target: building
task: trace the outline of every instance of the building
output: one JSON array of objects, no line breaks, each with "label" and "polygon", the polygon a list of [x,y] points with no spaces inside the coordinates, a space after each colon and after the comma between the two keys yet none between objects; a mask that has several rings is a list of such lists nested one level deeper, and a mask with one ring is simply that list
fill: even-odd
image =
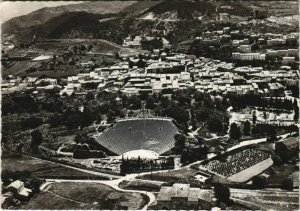
[{"label": "building", "polygon": [[190,209],[195,210],[210,210],[212,206],[212,191],[210,190],[203,190],[199,188],[194,188],[190,187],[190,184],[181,184],[177,183],[172,186],[173,187],[162,186],[159,192],[157,199],[156,209],[161,210],[176,210],[183,209],[188,210]]},{"label": "building", "polygon": [[251,45],[240,45],[238,49],[239,49],[240,52],[246,53],[250,53],[251,51]]},{"label": "building", "polygon": [[24,186],[24,182],[20,181],[21,180],[17,180],[8,185],[5,189],[8,192],[12,192],[14,195],[14,197],[20,200],[27,200],[29,197],[32,191]]},{"label": "building", "polygon": [[249,61],[256,60],[265,60],[265,54],[255,53],[239,53],[235,52],[233,53],[232,54],[232,58],[236,60],[245,60]]},{"label": "building", "polygon": [[295,57],[283,57],[282,60],[283,58],[282,62],[283,64],[287,64],[295,62]]}]

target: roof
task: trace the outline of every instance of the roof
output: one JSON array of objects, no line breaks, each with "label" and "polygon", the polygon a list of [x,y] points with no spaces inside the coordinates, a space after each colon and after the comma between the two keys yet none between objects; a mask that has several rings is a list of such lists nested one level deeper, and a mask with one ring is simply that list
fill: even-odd
[{"label": "roof", "polygon": [[200,192],[200,189],[198,188],[190,188],[190,190],[188,196],[188,201],[196,201],[197,203],[198,199],[198,196]]},{"label": "roof", "polygon": [[174,188],[170,187],[162,186],[158,195],[157,200],[158,201],[170,201],[171,199],[172,189]]},{"label": "roof", "polygon": [[212,197],[211,196],[211,190],[200,190],[198,194],[198,199],[199,199],[210,202]]},{"label": "roof", "polygon": [[25,188],[23,188],[19,193],[19,195],[23,196],[28,197],[31,192],[32,192],[31,189]]},{"label": "roof", "polygon": [[190,184],[177,184],[179,183],[173,185],[173,192],[172,197],[188,197],[189,192]]},{"label": "roof", "polygon": [[15,181],[9,184],[6,188],[8,188],[12,187],[16,189],[19,189],[24,183],[22,181],[18,180]]}]

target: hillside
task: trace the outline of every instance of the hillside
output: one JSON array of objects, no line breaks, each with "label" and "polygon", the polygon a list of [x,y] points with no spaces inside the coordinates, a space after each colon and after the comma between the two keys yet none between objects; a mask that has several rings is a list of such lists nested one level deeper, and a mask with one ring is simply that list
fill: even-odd
[{"label": "hillside", "polygon": [[5,23],[3,27],[4,38],[10,35],[15,35],[14,40],[25,41],[31,41],[34,36],[37,39],[41,38],[52,39],[86,38],[105,39],[122,45],[122,40],[130,34],[139,34],[143,33],[152,36],[156,36],[155,33],[161,34],[165,34],[167,39],[173,43],[178,43],[188,39],[196,34],[208,29],[213,25],[218,24],[218,13],[227,13],[234,18],[235,21],[240,21],[239,17],[250,17],[253,12],[250,4],[243,4],[239,2],[211,1],[191,1],[187,0],[181,1],[177,0],[171,1],[162,0],[160,1],[143,1],[139,2],[135,1],[125,2],[90,2],[82,3],[82,4],[62,6],[54,8],[45,8],[32,13],[26,16],[16,18]]},{"label": "hillside", "polygon": [[85,2],[80,4],[76,4],[66,5],[54,7],[48,7],[40,9],[29,14],[13,18],[10,20],[2,24],[2,30],[3,34],[8,34],[15,33],[29,27],[38,25],[43,24],[52,18],[68,12],[84,11],[88,13],[97,14],[119,13],[121,11],[125,8],[135,3],[134,1],[97,1],[95,2]]}]

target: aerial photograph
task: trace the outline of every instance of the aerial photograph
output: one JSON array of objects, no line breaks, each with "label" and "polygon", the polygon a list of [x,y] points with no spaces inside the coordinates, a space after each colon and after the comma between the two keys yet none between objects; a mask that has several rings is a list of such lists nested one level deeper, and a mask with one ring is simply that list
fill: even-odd
[{"label": "aerial photograph", "polygon": [[237,0],[155,0],[107,1],[5,1],[0,3],[1,35],[1,209],[8,210],[241,210],[273,210],[286,211],[299,210],[299,77],[299,1]]}]

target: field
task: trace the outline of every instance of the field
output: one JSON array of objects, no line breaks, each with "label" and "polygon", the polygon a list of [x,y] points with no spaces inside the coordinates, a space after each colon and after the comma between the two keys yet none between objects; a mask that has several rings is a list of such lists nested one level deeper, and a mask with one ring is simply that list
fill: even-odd
[{"label": "field", "polygon": [[73,169],[69,168],[53,163],[21,155],[9,152],[4,151],[2,154],[2,171],[6,170],[10,172],[13,171],[28,171],[32,173],[32,174],[41,178],[55,178],[76,179],[105,179],[99,176],[87,173]]},{"label": "field", "polygon": [[2,71],[2,76],[5,77],[9,75],[18,75],[25,74],[25,71],[31,68],[37,68],[39,67],[41,63],[40,62],[24,61],[15,61],[17,62],[13,62],[9,67],[5,68],[4,67]]},{"label": "field", "polygon": [[156,182],[148,181],[144,181],[140,180],[130,181],[124,180],[126,181],[122,181],[119,185],[120,188],[124,189],[133,190],[137,190],[152,191],[157,192],[159,191],[161,186],[165,183],[161,182],[154,181]]},{"label": "field", "polygon": [[[120,208],[132,210],[136,210],[142,208],[147,202],[147,197],[139,193],[123,193],[115,190],[105,185],[97,183],[90,183],[80,182],[76,183],[70,182],[63,182],[61,183],[54,183],[49,185],[44,191],[39,194],[35,195],[27,204],[22,206],[21,209],[25,209],[29,210],[34,209],[46,209],[50,210],[57,209],[79,209],[83,210],[92,209],[116,209]],[[107,199],[112,199],[111,201]],[[49,201],[51,198],[51,202]]]},{"label": "field", "polygon": [[279,189],[257,190],[231,189],[231,198],[240,200],[245,203],[245,205],[252,203],[264,210],[270,209],[277,210],[298,210],[299,208],[299,200],[298,191],[291,192],[285,191],[283,191]]},{"label": "field", "polygon": [[179,182],[183,183],[185,182],[189,182],[189,177],[193,174],[197,172],[197,170],[188,168],[184,168],[176,170],[172,170],[161,172],[143,175],[137,178],[143,179],[154,180],[155,180],[167,182]]}]

